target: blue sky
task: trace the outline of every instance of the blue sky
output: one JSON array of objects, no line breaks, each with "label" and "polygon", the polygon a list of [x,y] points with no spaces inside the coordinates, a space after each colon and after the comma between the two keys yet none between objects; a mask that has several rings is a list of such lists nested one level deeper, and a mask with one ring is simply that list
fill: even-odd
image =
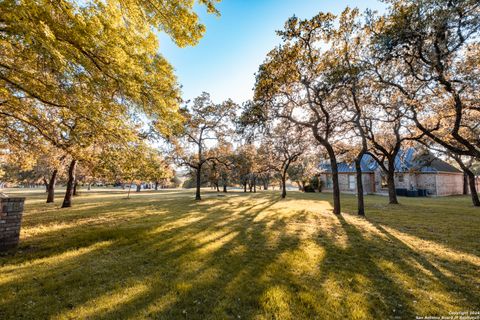
[{"label": "blue sky", "polygon": [[282,29],[285,21],[294,14],[301,18],[309,18],[321,11],[339,14],[346,6],[357,7],[362,10],[369,8],[375,10],[381,10],[383,4],[375,0],[342,1],[338,0],[224,0],[217,6],[221,13],[220,17],[206,14],[202,7],[198,10],[202,23],[206,25],[207,30],[205,35],[197,46],[193,47],[179,48],[165,35],[160,35],[160,51],[174,67],[179,81],[182,86],[183,99],[191,99],[197,96],[203,91],[209,92],[215,102],[220,102],[228,98],[240,103],[252,97],[252,90],[254,83],[254,74],[265,58],[266,54],[280,42],[280,38],[275,34],[276,30]]}]

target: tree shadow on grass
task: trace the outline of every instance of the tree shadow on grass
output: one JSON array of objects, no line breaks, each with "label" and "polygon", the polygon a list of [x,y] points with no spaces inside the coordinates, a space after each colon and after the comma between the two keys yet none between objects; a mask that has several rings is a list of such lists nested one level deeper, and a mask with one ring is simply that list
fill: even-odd
[{"label": "tree shadow on grass", "polygon": [[[480,306],[480,295],[478,275],[480,272],[480,264],[472,264],[464,260],[458,260],[454,261],[438,256],[429,255],[427,256],[413,249],[403,241],[386,230],[381,224],[374,222],[373,225],[393,243],[402,253],[402,258],[397,261],[398,267],[413,277],[418,276],[418,269],[413,268],[409,260],[419,264],[427,275],[447,292],[450,298],[455,300],[459,306],[463,307],[463,310],[477,310]],[[469,282],[468,275],[463,272],[467,272],[471,274],[470,280],[475,280]],[[440,270],[440,266],[444,271]]]},{"label": "tree shadow on grass", "polygon": [[[156,199],[152,201],[141,200],[116,206],[118,223],[108,219],[97,225],[71,225],[64,229],[45,233],[30,240],[38,242],[38,251],[19,256],[2,258],[0,269],[0,318],[20,318],[34,315],[38,318],[129,318],[186,319],[271,318],[284,319],[315,318],[326,319],[361,318],[414,318],[416,294],[397,278],[402,275],[408,280],[415,277],[419,270],[406,261],[415,255],[387,235],[368,235],[348,218],[301,209],[291,212],[284,211],[290,205],[288,201],[280,201],[276,194],[239,195],[230,199],[208,199],[198,204],[189,198]],[[98,218],[109,216],[113,206],[106,204],[97,211]],[[130,215],[132,208],[148,214]],[[472,306],[473,300],[467,299],[461,306]],[[443,305],[433,305],[433,310],[445,310]],[[418,261],[428,270],[428,261]]]},{"label": "tree shadow on grass", "polygon": [[378,319],[390,318],[395,319],[415,319],[415,313],[411,304],[414,298],[406,289],[400,285],[378,266],[379,251],[385,249],[384,244],[380,245],[374,241],[366,238],[359,229],[345,220],[343,216],[334,216],[340,224],[348,239],[345,246],[340,245],[322,233],[317,234],[316,242],[325,249],[325,257],[319,266],[320,272],[320,277],[317,281],[320,288],[316,301],[327,301],[336,308],[329,308],[329,313],[325,314],[325,318],[345,318]]},{"label": "tree shadow on grass", "polygon": [[[255,210],[247,207],[239,215],[237,219],[233,219],[227,215],[220,216],[210,212],[212,207],[196,208],[194,215],[203,215],[192,223],[164,229],[171,222],[192,215],[188,203],[183,212],[171,212],[151,221],[152,225],[146,228],[125,226],[110,232],[105,228],[101,230],[80,230],[73,228],[62,238],[63,252],[68,256],[69,249],[80,248],[80,253],[66,260],[63,254],[49,256],[44,260],[46,266],[24,272],[16,271],[20,276],[15,278],[15,274],[10,275],[15,279],[2,284],[3,289],[21,288],[21,294],[4,299],[4,303],[16,301],[20,304],[34,297],[39,300],[51,298],[39,294],[39,292],[50,293],[63,290],[63,286],[69,286],[76,282],[80,289],[74,290],[79,297],[73,295],[67,305],[72,307],[79,304],[78,298],[83,296],[82,300],[90,300],[117,289],[119,285],[148,279],[149,287],[155,287],[158,281],[164,281],[162,275],[166,274],[170,283],[175,278],[196,277],[201,268],[191,275],[181,266],[191,260],[202,264],[204,269],[215,268],[213,261],[225,261],[221,258],[229,252],[222,250],[218,257],[214,255],[212,263],[208,263],[209,255],[195,253],[217,241],[223,242],[215,252],[234,238],[222,241],[229,233],[237,237],[245,225],[244,220],[247,212],[253,216],[256,212],[260,212],[274,203],[267,201],[266,205],[262,205]],[[217,232],[219,228],[228,231],[218,237],[214,237],[199,244],[195,239],[195,235],[200,233]],[[84,273],[91,276],[93,271],[97,279],[91,283],[87,280],[78,278]],[[90,250],[88,248],[102,242],[109,244],[100,249]],[[146,222],[141,218],[128,220],[128,225],[134,225],[138,222]],[[51,307],[44,316],[52,316],[56,308]],[[63,278],[62,287],[55,281]],[[22,314],[22,309],[17,309],[15,315]],[[123,280],[115,277],[116,273],[123,276]],[[159,266],[162,271],[158,272],[154,266]],[[135,270],[131,275],[129,269]],[[56,279],[53,283],[48,279]],[[86,292],[87,287],[92,293]],[[50,237],[55,238],[54,232]],[[162,284],[159,288],[166,288]]]}]

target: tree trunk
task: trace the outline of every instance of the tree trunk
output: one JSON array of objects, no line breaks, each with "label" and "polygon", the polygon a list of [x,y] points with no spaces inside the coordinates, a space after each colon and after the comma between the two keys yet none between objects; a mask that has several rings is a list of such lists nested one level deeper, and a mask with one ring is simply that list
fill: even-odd
[{"label": "tree trunk", "polygon": [[196,191],[195,200],[201,200],[201,167],[199,166],[196,171]]},{"label": "tree trunk", "polygon": [[45,191],[48,193],[48,188],[49,184],[46,178],[44,177],[43,179],[44,185],[46,189]]},{"label": "tree trunk", "polygon": [[58,171],[56,168],[53,172],[47,187],[47,193],[48,191],[47,199],[46,203],[53,203],[54,201],[54,193],[56,181],[56,179]]},{"label": "tree trunk", "polygon": [[363,154],[356,159],[355,160],[356,175],[357,195],[357,211],[358,215],[363,216],[365,215],[364,198],[364,193],[362,177],[361,162],[361,161]]},{"label": "tree trunk", "polygon": [[71,207],[72,206],[72,202],[73,190],[75,182],[75,174],[77,162],[77,160],[73,159],[70,164],[68,172],[68,178],[66,191],[62,207],[63,208]]},{"label": "tree trunk", "polygon": [[387,180],[389,199],[389,204],[398,204],[395,187],[395,179],[394,181],[395,174],[394,159],[389,159],[388,165]]},{"label": "tree trunk", "polygon": [[268,183],[266,182],[264,182],[263,186],[263,190],[268,190]]},{"label": "tree trunk", "polygon": [[244,182],[244,191],[246,194],[247,190],[247,184],[248,183]]},{"label": "tree trunk", "polygon": [[223,186],[223,192],[226,193],[227,193],[227,186],[225,183]]},{"label": "tree trunk", "polygon": [[155,191],[158,191],[158,185],[159,185],[158,181],[155,181]]},{"label": "tree trunk", "polygon": [[254,178],[253,183],[253,189],[254,191],[252,192],[256,193],[256,178]]},{"label": "tree trunk", "polygon": [[141,184],[136,184],[136,192],[141,192]]},{"label": "tree trunk", "polygon": [[475,176],[471,170],[467,170],[466,172],[468,176],[470,191],[471,196],[473,205],[477,207],[480,207],[480,202],[476,188],[476,185]]},{"label": "tree trunk", "polygon": [[469,179],[467,174],[464,170],[463,179],[463,195],[467,195],[468,194],[469,184]]},{"label": "tree trunk", "polygon": [[88,183],[87,188],[88,191],[92,190],[91,189],[91,183]]},{"label": "tree trunk", "polygon": [[78,185],[78,181],[75,179],[74,185],[73,188],[73,196],[78,196],[77,189]]},{"label": "tree trunk", "polygon": [[131,198],[130,197],[131,188],[133,181],[131,181],[129,185],[129,187],[127,195],[127,199]]},{"label": "tree trunk", "polygon": [[[467,177],[471,196],[473,205],[477,207],[480,207],[480,202],[476,188],[476,183],[474,174],[470,169],[462,160],[460,156],[453,156],[454,160],[459,164],[462,169],[464,173],[464,180],[466,176]],[[465,180],[464,182],[464,193],[466,190],[468,194],[468,192],[465,187]]]},{"label": "tree trunk", "polygon": [[281,198],[285,198],[287,193],[286,190],[286,177],[284,173],[281,178],[282,189]]},{"label": "tree trunk", "polygon": [[216,190],[218,192],[220,192],[219,185],[218,183],[215,184]]},{"label": "tree trunk", "polygon": [[338,169],[338,165],[336,159],[335,153],[331,145],[327,144],[325,146],[329,155],[332,172],[333,192],[333,213],[337,215],[341,214],[340,192],[339,184]]}]

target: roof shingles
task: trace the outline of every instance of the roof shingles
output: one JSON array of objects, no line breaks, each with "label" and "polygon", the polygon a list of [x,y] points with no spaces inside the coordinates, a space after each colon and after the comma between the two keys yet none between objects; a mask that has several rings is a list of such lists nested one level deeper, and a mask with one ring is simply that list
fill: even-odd
[{"label": "roof shingles", "polygon": [[[395,159],[395,172],[409,172],[436,173],[440,172],[461,173],[461,171],[448,163],[428,153],[418,154],[414,148],[408,148],[408,149],[400,151]],[[361,164],[362,172],[373,172],[378,168],[378,164],[371,155],[366,154],[362,157]],[[340,162],[338,165],[338,169],[340,173],[355,173],[355,167],[353,163]],[[325,162],[320,164],[319,167],[323,172],[331,172],[331,168],[330,164]]]}]

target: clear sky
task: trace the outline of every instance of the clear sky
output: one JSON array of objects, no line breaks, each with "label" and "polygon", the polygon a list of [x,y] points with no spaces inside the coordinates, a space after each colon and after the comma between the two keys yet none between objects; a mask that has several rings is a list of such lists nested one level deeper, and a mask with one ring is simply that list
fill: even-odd
[{"label": "clear sky", "polygon": [[286,20],[293,15],[303,18],[309,18],[320,11],[338,14],[347,6],[357,7],[362,11],[367,8],[380,11],[384,6],[381,2],[374,0],[237,0],[224,0],[217,6],[221,13],[220,17],[206,14],[202,8],[198,10],[202,23],[206,25],[207,30],[204,37],[196,47],[177,48],[166,35],[160,35],[160,51],[174,67],[179,81],[182,86],[183,99],[191,99],[197,96],[203,91],[209,92],[215,102],[220,102],[225,99],[230,98],[239,103],[252,98],[252,90],[254,83],[254,74],[270,50],[280,43],[280,39],[274,31],[282,29]]}]

